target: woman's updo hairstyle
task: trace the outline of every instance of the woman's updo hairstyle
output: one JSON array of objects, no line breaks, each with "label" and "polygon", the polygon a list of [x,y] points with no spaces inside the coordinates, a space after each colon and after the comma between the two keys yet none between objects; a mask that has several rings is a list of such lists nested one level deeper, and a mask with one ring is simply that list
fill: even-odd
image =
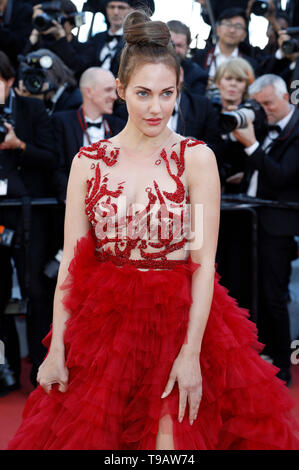
[{"label": "woman's updo hairstyle", "polygon": [[180,77],[180,63],[172,44],[170,32],[166,24],[160,21],[152,21],[146,13],[142,11],[134,11],[127,16],[124,25],[124,38],[126,42],[121,55],[118,77],[125,90],[133,72],[137,66],[149,63],[163,63],[175,70],[177,82],[177,87],[179,87]]}]

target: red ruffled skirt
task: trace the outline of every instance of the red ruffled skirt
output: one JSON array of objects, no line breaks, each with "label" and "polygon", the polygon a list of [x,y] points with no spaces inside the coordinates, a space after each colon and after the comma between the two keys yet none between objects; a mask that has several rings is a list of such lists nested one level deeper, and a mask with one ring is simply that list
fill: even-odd
[{"label": "red ruffled skirt", "polygon": [[[293,404],[285,384],[276,377],[277,369],[258,356],[262,346],[257,342],[256,327],[248,318],[248,312],[238,306],[236,302],[219,283],[219,275],[215,275],[214,293],[211,310],[202,345],[201,360],[203,395],[196,421],[190,426],[188,416],[188,407],[182,424],[178,422],[178,389],[176,384],[169,397],[161,399],[173,363],[185,339],[191,301],[191,277],[197,265],[189,261],[170,270],[155,270],[141,271],[130,265],[117,267],[111,261],[99,262],[94,255],[94,243],[90,233],[78,242],[64,287],[66,291],[64,303],[70,314],[65,334],[66,364],[69,370],[69,384],[66,393],[59,392],[55,386],[48,396],[39,385],[26,401],[22,423],[7,449],[53,450],[62,449],[100,450],[155,449],[160,419],[172,428],[175,449],[182,450],[227,449],[299,449],[299,443],[295,435],[296,424],[290,410]],[[47,346],[50,342],[51,332],[44,341]]]}]

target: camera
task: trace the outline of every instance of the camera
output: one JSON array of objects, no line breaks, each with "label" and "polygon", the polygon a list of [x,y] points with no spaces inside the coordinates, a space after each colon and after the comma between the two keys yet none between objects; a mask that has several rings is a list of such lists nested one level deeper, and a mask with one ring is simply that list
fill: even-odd
[{"label": "camera", "polygon": [[44,12],[33,19],[33,28],[37,29],[38,31],[43,32],[51,28],[54,24],[54,20],[63,25],[67,20],[75,27],[81,27],[86,22],[85,17],[85,13],[71,13],[66,16],[62,14],[61,9],[61,2],[57,1],[57,2],[54,1],[41,4],[41,8]]},{"label": "camera", "polygon": [[[287,55],[294,53],[299,52],[299,39],[295,38],[291,38],[291,39],[284,41],[282,45],[281,46],[282,51]],[[299,27],[290,27],[285,30],[287,35],[292,36],[299,36]]]},{"label": "camera", "polygon": [[51,90],[57,90],[57,85],[52,83],[50,76],[48,71],[52,68],[53,64],[53,59],[48,55],[41,56],[38,54],[31,53],[27,56],[18,55],[18,59],[20,63],[19,70],[19,80],[22,80],[25,87],[29,93],[33,94],[38,94],[45,93]]},{"label": "camera", "polygon": [[266,15],[269,9],[269,1],[267,0],[256,0],[253,4],[250,12],[258,16],[262,16]]},{"label": "camera", "polygon": [[5,122],[10,124],[14,127],[15,124],[12,118],[12,115],[6,111],[4,107],[1,107],[0,110],[0,143],[2,143],[5,139],[6,136],[8,132],[8,130],[4,124]]},{"label": "camera", "polygon": [[221,109],[222,107],[222,103],[221,94],[219,88],[215,85],[213,85],[206,93],[206,97],[210,100],[214,107]]},{"label": "camera", "polygon": [[252,99],[248,99],[245,103],[241,104],[238,110],[230,112],[224,112],[220,114],[219,119],[219,126],[221,130],[225,133],[229,133],[237,129],[247,128],[249,120],[253,122],[255,129],[262,128],[267,120],[266,115],[264,110],[258,102]]}]

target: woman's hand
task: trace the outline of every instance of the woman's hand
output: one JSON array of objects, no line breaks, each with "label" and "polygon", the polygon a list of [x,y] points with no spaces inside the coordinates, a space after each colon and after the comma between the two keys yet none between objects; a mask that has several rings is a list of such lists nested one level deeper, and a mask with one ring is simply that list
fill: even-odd
[{"label": "woman's hand", "polygon": [[19,148],[20,144],[20,140],[16,135],[13,127],[10,123],[4,122],[4,126],[6,127],[7,131],[7,133],[4,140],[0,145],[0,150],[15,150]]},{"label": "woman's hand", "polygon": [[51,390],[53,384],[59,384],[58,390],[63,393],[67,390],[68,380],[68,370],[65,364],[64,354],[58,353],[60,354],[52,353],[51,354],[51,350],[39,368],[37,376],[37,381],[48,395]]},{"label": "woman's hand", "polygon": [[197,417],[197,416],[202,394],[202,382],[199,355],[186,352],[183,348],[175,360],[172,367],[167,384],[161,398],[167,397],[171,392],[176,381],[178,382],[179,394],[179,406],[178,419],[180,423],[183,419],[185,414],[187,400],[189,404],[189,419],[191,426]]}]

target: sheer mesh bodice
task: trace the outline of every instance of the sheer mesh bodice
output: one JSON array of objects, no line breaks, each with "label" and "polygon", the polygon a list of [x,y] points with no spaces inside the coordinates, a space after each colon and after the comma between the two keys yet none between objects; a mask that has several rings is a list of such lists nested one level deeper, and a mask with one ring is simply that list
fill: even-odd
[{"label": "sheer mesh bodice", "polygon": [[91,160],[85,203],[85,210],[91,224],[96,246],[96,256],[101,260],[111,259],[116,265],[133,264],[140,268],[168,268],[174,265],[186,262],[188,255],[188,246],[190,231],[190,201],[186,182],[185,161],[185,148],[204,143],[188,138],[174,144],[169,148],[162,148],[149,157],[137,160],[138,155],[131,158],[125,157],[121,149],[108,140],[102,140],[88,147],[82,148],[78,157],[84,156]]}]

